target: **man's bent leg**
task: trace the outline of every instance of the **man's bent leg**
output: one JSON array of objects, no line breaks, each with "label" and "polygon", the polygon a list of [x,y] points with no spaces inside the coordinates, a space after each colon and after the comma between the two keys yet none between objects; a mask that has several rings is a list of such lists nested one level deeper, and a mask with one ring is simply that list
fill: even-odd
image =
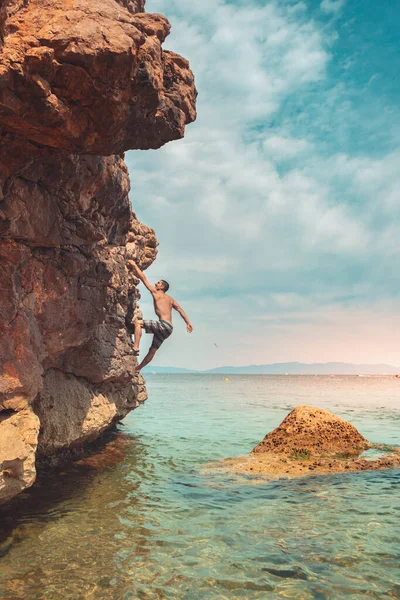
[{"label": "man's bent leg", "polygon": [[137,373],[144,367],[151,362],[151,361],[156,353],[157,349],[153,346],[151,346],[147,354],[139,365],[136,367],[135,372]]},{"label": "man's bent leg", "polygon": [[141,320],[137,320],[135,321],[134,334],[134,351],[138,351],[139,350],[140,342],[142,335],[143,321]]}]

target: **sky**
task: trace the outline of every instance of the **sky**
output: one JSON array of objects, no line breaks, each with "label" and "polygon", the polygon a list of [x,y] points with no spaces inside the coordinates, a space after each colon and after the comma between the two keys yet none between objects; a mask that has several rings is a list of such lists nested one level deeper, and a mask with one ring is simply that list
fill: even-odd
[{"label": "sky", "polygon": [[[198,369],[292,361],[309,362],[400,363],[400,114],[399,35],[400,3],[396,0],[273,0],[147,0],[146,11],[162,13],[171,21],[172,31],[163,46],[181,54],[190,61],[199,94],[197,122],[187,127],[184,140],[173,142],[156,151],[133,151],[126,154],[132,188],[130,196],[137,219],[154,228],[160,245],[157,261],[145,272],[151,283],[165,278],[170,284],[170,291],[190,317],[195,331],[189,335],[177,312],[174,317],[175,331],[157,354],[152,364]],[[154,318],[151,298],[142,285],[141,307],[146,318]],[[152,340],[143,338],[143,352]]]}]

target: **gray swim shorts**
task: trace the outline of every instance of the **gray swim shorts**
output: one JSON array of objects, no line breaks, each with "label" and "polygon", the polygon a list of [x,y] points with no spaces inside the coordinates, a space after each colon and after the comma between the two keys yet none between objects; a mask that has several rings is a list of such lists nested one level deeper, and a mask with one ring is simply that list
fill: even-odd
[{"label": "gray swim shorts", "polygon": [[172,334],[173,330],[172,324],[167,321],[163,320],[158,321],[154,320],[143,320],[143,326],[147,334],[148,333],[153,333],[154,335],[151,347],[158,349],[165,340]]}]

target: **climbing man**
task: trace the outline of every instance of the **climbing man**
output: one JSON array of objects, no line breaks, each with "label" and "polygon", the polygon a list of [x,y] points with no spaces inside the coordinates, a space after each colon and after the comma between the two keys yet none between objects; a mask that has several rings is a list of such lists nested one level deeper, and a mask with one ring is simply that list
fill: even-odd
[{"label": "climbing man", "polygon": [[144,320],[140,318],[135,321],[134,334],[134,346],[133,350],[134,356],[139,356],[139,347],[143,329],[148,333],[153,333],[154,335],[151,346],[147,354],[142,361],[136,368],[137,373],[145,366],[151,362],[156,352],[164,341],[170,336],[173,330],[172,321],[172,309],[176,310],[184,320],[187,326],[187,331],[190,333],[194,330],[186,314],[177,302],[170,296],[166,294],[169,288],[169,284],[163,280],[158,281],[154,286],[150,284],[144,274],[134,261],[130,260],[127,264],[128,268],[134,272],[153,296],[154,310],[160,321],[152,320]]}]

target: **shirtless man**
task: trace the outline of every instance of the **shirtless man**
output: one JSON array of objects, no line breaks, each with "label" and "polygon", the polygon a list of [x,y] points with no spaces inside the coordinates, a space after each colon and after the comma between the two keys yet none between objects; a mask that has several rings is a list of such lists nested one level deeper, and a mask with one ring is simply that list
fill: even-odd
[{"label": "shirtless man", "polygon": [[133,261],[128,261],[127,265],[129,269],[133,271],[153,296],[154,310],[160,321],[139,319],[135,321],[134,338],[134,347],[133,352],[135,356],[139,356],[139,346],[142,333],[142,328],[148,333],[154,333],[153,341],[149,351],[142,361],[136,368],[137,373],[152,360],[156,352],[167,337],[169,337],[173,331],[172,320],[172,309],[176,310],[181,316],[185,322],[189,333],[193,332],[193,327],[184,311],[172,297],[166,294],[169,288],[169,284],[163,280],[158,281],[154,286],[150,284],[144,274]]}]

